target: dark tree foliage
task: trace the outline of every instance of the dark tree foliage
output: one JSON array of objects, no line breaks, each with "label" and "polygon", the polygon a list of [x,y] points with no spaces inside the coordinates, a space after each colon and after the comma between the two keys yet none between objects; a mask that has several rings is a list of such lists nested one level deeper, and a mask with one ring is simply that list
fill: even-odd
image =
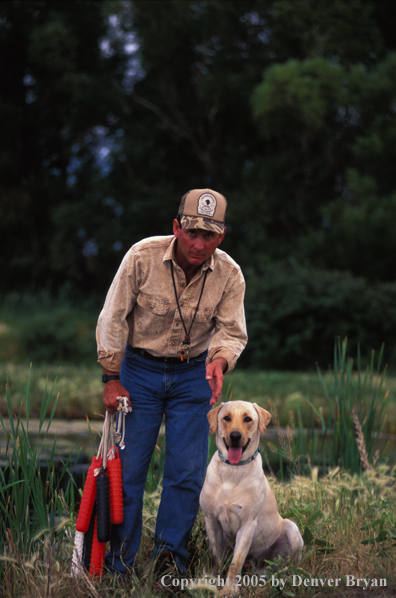
[{"label": "dark tree foliage", "polygon": [[[144,74],[127,96],[128,116],[125,120],[125,143],[109,179],[124,209],[124,222],[130,223],[122,236],[123,244],[154,232],[167,233],[181,195],[189,188],[208,185],[222,190],[229,199],[228,230],[224,245],[242,265],[293,256],[315,265],[342,269],[377,280],[389,280],[389,264],[362,266],[352,258],[340,260],[336,250],[333,257],[322,246],[337,244],[347,216],[340,210],[334,219],[339,201],[348,210],[353,172],[365,172],[369,158],[357,153],[369,128],[378,129],[378,118],[388,119],[394,95],[389,50],[381,28],[390,5],[358,1],[329,3],[322,0],[229,1],[187,2],[183,0],[134,0],[127,11],[119,15],[126,29],[131,26],[138,40],[140,61]],[[379,152],[384,169],[392,169],[393,161]],[[366,211],[362,199],[354,202],[357,213]],[[375,92],[374,83],[382,78],[382,91]],[[360,254],[360,246],[351,253]]]},{"label": "dark tree foliage", "polygon": [[[124,253],[135,241],[149,235],[168,234],[181,197],[189,188],[210,186],[224,193],[229,201],[225,247],[247,272],[249,302],[272,291],[262,268],[295,262],[329,282],[334,270],[345,271],[346,278],[336,276],[337,287],[355,276],[371,285],[393,282],[396,265],[396,186],[394,176],[396,135],[396,48],[392,25],[396,16],[395,2],[388,0],[142,0],[100,2],[87,0],[3,0],[0,4],[0,108],[2,139],[0,150],[0,242],[1,292],[27,288],[47,288],[54,293],[70,291],[103,297]],[[251,303],[248,307],[250,329],[255,340],[263,322]],[[280,287],[289,279],[286,269]]]},{"label": "dark tree foliage", "polygon": [[[119,190],[118,201],[122,203],[127,228],[122,232],[124,245],[145,235],[170,232],[172,219],[176,213],[181,196],[190,188],[210,186],[223,191],[230,199],[229,216],[229,234],[232,226],[232,209],[236,211],[239,201],[238,195],[232,202],[232,194],[243,188],[242,173],[245,163],[252,160],[262,143],[250,114],[250,99],[252,91],[260,81],[263,69],[271,62],[266,43],[261,39],[262,19],[256,10],[266,13],[265,5],[255,0],[232,2],[195,2],[154,0],[149,2],[131,2],[131,12],[123,15],[125,27],[129,19],[138,41],[141,66],[145,75],[127,96],[128,117],[125,121],[125,142],[110,177],[114,189]],[[232,237],[226,244],[226,248],[232,246]]]},{"label": "dark tree foliage", "polygon": [[[51,285],[67,280],[78,286],[89,273],[89,265],[82,252],[83,247],[75,232],[88,226],[89,195],[82,194],[85,178],[91,179],[93,155],[89,147],[94,143],[92,129],[105,123],[122,102],[122,62],[104,58],[100,49],[100,42],[106,34],[105,15],[99,2],[73,0],[69,2],[57,1],[5,1],[0,3],[0,67],[1,71],[0,114],[2,125],[2,141],[0,149],[0,245],[3,291],[10,290],[10,286]],[[79,156],[81,179],[79,192],[68,183],[74,160]],[[88,186],[92,194],[92,185],[90,181]]]}]

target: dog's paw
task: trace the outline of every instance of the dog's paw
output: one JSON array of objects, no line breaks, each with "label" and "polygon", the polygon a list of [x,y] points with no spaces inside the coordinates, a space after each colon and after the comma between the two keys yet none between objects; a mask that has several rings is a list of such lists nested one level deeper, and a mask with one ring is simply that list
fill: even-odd
[{"label": "dog's paw", "polygon": [[[220,596],[223,598],[234,598],[239,595],[240,591],[240,587],[234,584],[230,580],[230,585],[225,585],[220,591]],[[234,582],[236,581],[235,579]]]},{"label": "dog's paw", "polygon": [[221,596],[228,598],[232,598],[238,596],[240,593],[240,582],[239,567],[232,564],[227,573],[226,583],[220,592]]}]

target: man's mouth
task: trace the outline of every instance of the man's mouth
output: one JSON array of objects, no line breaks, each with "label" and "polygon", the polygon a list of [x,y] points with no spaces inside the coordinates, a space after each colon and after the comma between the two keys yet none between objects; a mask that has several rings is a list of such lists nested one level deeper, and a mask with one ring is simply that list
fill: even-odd
[{"label": "man's mouth", "polygon": [[223,437],[223,440],[228,452],[228,459],[231,464],[238,464],[240,461],[243,453],[246,449],[250,443],[250,439],[248,439],[247,443],[242,447],[240,447],[228,446]]}]

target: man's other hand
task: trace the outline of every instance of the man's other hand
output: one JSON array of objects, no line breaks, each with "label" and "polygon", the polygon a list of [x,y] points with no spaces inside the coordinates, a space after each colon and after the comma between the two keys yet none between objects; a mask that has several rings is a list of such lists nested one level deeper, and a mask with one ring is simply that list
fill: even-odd
[{"label": "man's other hand", "polygon": [[[128,398],[128,404],[131,408],[130,400],[130,396],[128,392],[121,384],[119,380],[111,380],[104,384],[103,400],[105,408],[109,413],[116,413],[119,404],[117,397],[123,396]],[[114,375],[115,373],[104,369],[104,373],[110,375]]]},{"label": "man's other hand", "polygon": [[219,399],[221,395],[223,382],[224,374],[228,366],[227,360],[219,356],[206,366],[206,379],[208,380],[210,387],[212,391],[212,396],[210,401],[210,405],[213,406]]}]

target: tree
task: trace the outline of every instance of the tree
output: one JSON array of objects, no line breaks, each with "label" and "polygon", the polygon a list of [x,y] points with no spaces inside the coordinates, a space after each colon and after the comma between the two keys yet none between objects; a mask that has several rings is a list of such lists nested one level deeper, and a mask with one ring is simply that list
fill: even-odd
[{"label": "tree", "polygon": [[[136,84],[128,99],[129,111],[122,157],[110,177],[122,195],[128,190],[138,199],[128,206],[126,200],[121,200],[126,212],[138,217],[140,235],[170,231],[166,221],[175,213],[181,193],[194,186],[213,185],[229,196],[228,229],[224,246],[244,265],[256,261],[267,261],[292,255],[315,262],[313,234],[327,226],[328,216],[323,211],[337,199],[337,188],[345,190],[348,168],[355,162],[353,143],[360,131],[353,121],[355,114],[352,88],[346,84],[351,68],[373,70],[387,55],[386,39],[382,35],[384,16],[375,3],[354,0],[350,3],[303,0],[187,2],[183,0],[152,1],[134,0],[127,6],[124,22],[129,19],[139,45],[140,61],[145,74]],[[158,219],[147,220],[144,213],[147,205],[151,211],[157,205]],[[118,184],[127,171],[130,183]],[[173,212],[166,205],[170,199]]]},{"label": "tree", "polygon": [[272,146],[272,155],[266,159],[263,168],[267,174],[267,192],[265,208],[271,226],[276,229],[276,242],[285,237],[277,256],[285,256],[288,251],[304,261],[325,268],[346,270],[356,275],[384,281],[393,280],[396,263],[394,227],[396,188],[393,175],[396,137],[395,106],[396,94],[396,55],[390,54],[385,60],[369,70],[358,65],[346,68],[322,58],[291,61],[268,68],[265,73],[263,83],[258,86],[253,97],[253,113],[265,138]]},{"label": "tree", "polygon": [[[377,232],[384,241],[381,252],[394,236],[392,226],[375,207],[379,197],[393,211],[393,64],[388,49],[395,47],[388,21],[395,12],[390,2],[299,0],[135,0],[122,2],[7,0],[0,3],[0,37],[2,81],[0,100],[4,142],[0,150],[1,197],[0,250],[4,288],[17,282],[57,287],[66,283],[85,292],[106,289],[121,258],[133,242],[147,235],[168,233],[182,194],[191,187],[214,186],[229,198],[228,229],[224,246],[244,267],[292,256],[320,267],[341,267],[365,276],[384,278],[392,262],[375,271],[344,256],[363,254],[355,233],[354,251],[345,240],[343,220],[352,224],[358,211],[367,223],[376,209]],[[328,244],[341,248],[331,258]],[[374,239],[364,249],[369,256]]]},{"label": "tree", "polygon": [[120,104],[118,94],[122,77],[122,56],[106,57],[99,46],[107,31],[106,22],[101,3],[77,0],[71,2],[19,1],[3,1],[0,5],[1,88],[0,111],[2,123],[2,142],[0,152],[1,205],[0,210],[0,249],[3,289],[34,284],[46,285],[61,282],[65,270],[70,281],[78,285],[87,274],[87,267],[80,247],[70,242],[59,252],[53,240],[61,237],[67,239],[68,220],[79,218],[86,198],[75,193],[70,177],[77,164],[83,178],[94,175],[92,147],[94,143],[93,128],[103,123],[111,130],[108,119],[112,112],[116,112]]}]

